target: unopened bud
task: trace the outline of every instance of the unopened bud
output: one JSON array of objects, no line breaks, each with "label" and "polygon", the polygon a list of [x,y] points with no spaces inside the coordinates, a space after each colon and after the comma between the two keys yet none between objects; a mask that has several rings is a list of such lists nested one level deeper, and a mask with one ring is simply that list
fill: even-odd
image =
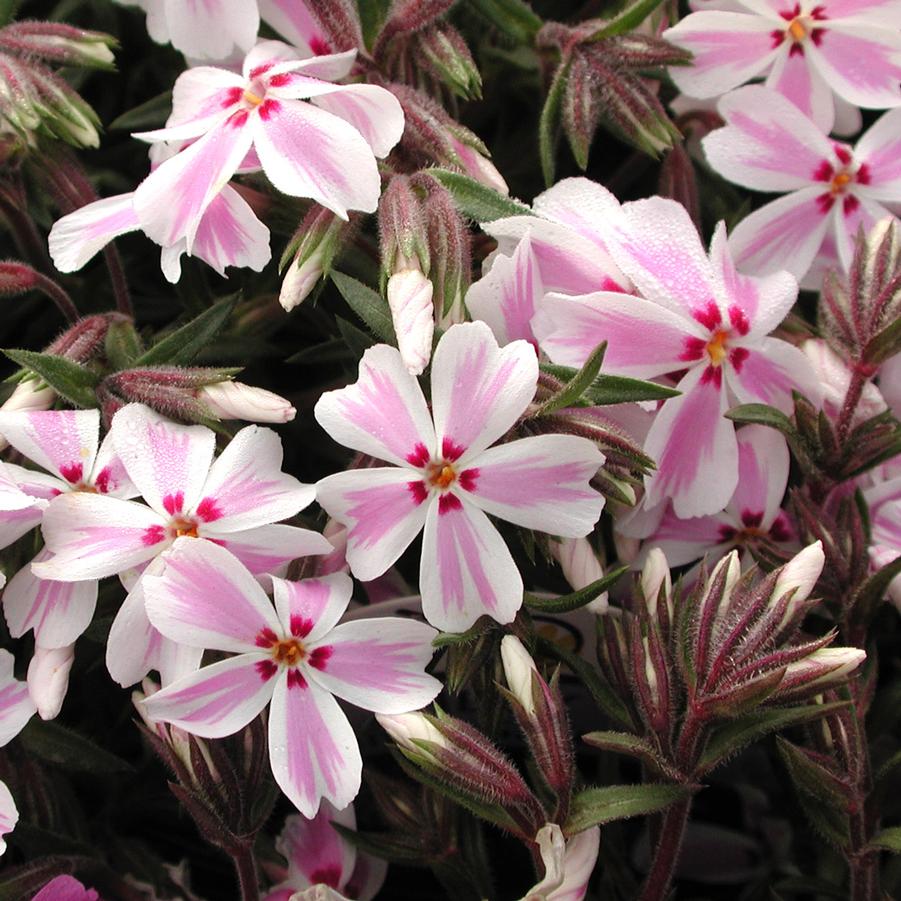
[{"label": "unopened bud", "polygon": [[423,751],[414,741],[424,741],[433,742],[438,746],[444,748],[448,747],[445,737],[421,711],[403,714],[390,715],[384,714],[377,714],[376,719],[397,745],[411,751]]},{"label": "unopened bud", "polygon": [[114,62],[112,48],[118,44],[112,36],[99,32],[82,29],[56,22],[32,21],[11,22],[0,30],[0,49],[28,57],[41,57],[46,60],[64,65],[112,69]]},{"label": "unopened bud", "polygon": [[[837,420],[850,386],[852,375],[851,368],[821,339],[808,339],[801,345],[801,349],[811,364],[822,392],[823,410],[833,420]],[[866,381],[851,421],[852,427],[886,410],[887,405],[879,389],[870,381]]]},{"label": "unopened bud", "polygon": [[529,717],[534,716],[536,711],[533,689],[533,673],[538,672],[534,661],[519,639],[512,635],[507,635],[502,640],[500,650],[506,681],[510,691],[520,703]]},{"label": "unopened bud", "polygon": [[783,625],[789,620],[797,609],[811,594],[822,571],[825,559],[821,541],[816,541],[801,551],[778,571],[778,576],[771,597],[771,602],[775,603],[789,592],[794,592],[783,619]]},{"label": "unopened bud", "polygon": [[452,136],[451,143],[459,161],[460,168],[473,179],[498,192],[505,195],[509,195],[509,188],[502,175],[487,156],[473,147],[466,144]]},{"label": "unopened bud", "polygon": [[443,21],[423,31],[417,38],[415,51],[419,59],[436,79],[446,86],[454,93],[466,99],[480,98],[482,83],[480,73],[465,42],[456,28]]},{"label": "unopened bud", "polygon": [[86,362],[94,356],[102,346],[112,321],[122,317],[120,313],[91,315],[80,319],[44,349],[44,353],[61,356],[79,363]]},{"label": "unopened bud", "polygon": [[866,657],[866,652],[858,648],[844,647],[818,649],[809,656],[788,666],[785,671],[778,689],[774,695],[774,700],[781,703],[789,696],[794,697],[802,693],[806,695],[814,688],[818,694],[829,687],[833,687],[844,681],[855,670],[862,664]]},{"label": "unopened bud", "polygon": [[672,618],[672,583],[669,565],[662,549],[655,547],[650,550],[643,568],[640,579],[641,590],[649,613],[652,618],[656,617],[658,601],[661,591],[668,606],[670,622]]},{"label": "unopened bud", "polygon": [[320,278],[329,273],[339,250],[356,226],[356,217],[346,222],[324,207],[314,204],[303,220],[281,259],[282,269],[291,261],[280,291],[279,300],[284,310],[289,311],[307,298]]},{"label": "unopened bud", "polygon": [[44,648],[37,645],[27,672],[27,683],[29,693],[41,718],[45,720],[52,720],[58,715],[67,692],[69,676],[74,660],[74,644],[59,648]]},{"label": "unopened bud", "polygon": [[381,261],[383,279],[406,268],[417,268],[428,275],[430,267],[429,243],[422,197],[414,189],[410,179],[406,176],[399,175],[392,178],[382,195],[378,210]]},{"label": "unopened bud", "polygon": [[398,342],[398,346],[404,365],[411,374],[418,375],[423,372],[431,356],[434,327],[433,286],[430,280],[417,268],[401,270],[390,276],[387,285],[387,297]]},{"label": "unopened bud", "polygon": [[279,302],[286,311],[290,311],[306,299],[312,292],[315,286],[324,274],[323,265],[323,253],[318,250],[301,262],[298,257],[290,265],[283,280],[279,295]]},{"label": "unopened bud", "polygon": [[56,392],[37,377],[27,377],[18,383],[10,396],[2,405],[0,409],[5,412],[31,412],[49,410],[57,398]]},{"label": "unopened bud", "polygon": [[283,397],[267,390],[230,380],[226,380],[200,388],[196,395],[197,399],[207,406],[215,418],[229,420],[243,420],[251,422],[282,423],[292,421],[296,414],[295,408]]},{"label": "unopened bud", "polygon": [[[593,546],[587,538],[567,538],[550,542],[550,552],[559,563],[564,577],[574,591],[578,591],[603,577],[603,567]],[[608,608],[608,593],[604,592],[587,605],[587,609],[596,614],[605,614]]]}]

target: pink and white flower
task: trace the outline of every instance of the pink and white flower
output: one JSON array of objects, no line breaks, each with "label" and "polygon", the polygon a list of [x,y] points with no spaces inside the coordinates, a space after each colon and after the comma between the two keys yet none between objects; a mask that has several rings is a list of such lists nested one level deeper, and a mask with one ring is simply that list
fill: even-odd
[{"label": "pink and white flower", "polygon": [[[8,650],[0,650],[0,747],[5,746],[20,732],[35,713],[35,706],[24,682],[16,679],[13,672],[14,666],[14,658]],[[4,836],[13,830],[18,819],[18,812],[11,794],[5,783],[0,782],[0,856],[6,851]]]},{"label": "pink and white flower", "polygon": [[672,200],[654,198],[625,204],[606,241],[612,255],[643,296],[601,291],[577,297],[549,293],[543,301],[539,345],[554,362],[580,367],[599,343],[608,341],[604,364],[609,372],[645,379],[683,372],[676,387],[683,395],[663,402],[647,435],[644,450],[657,462],[657,470],[646,481],[645,508],[649,510],[671,499],[676,516],[686,519],[723,511],[735,491],[738,478],[738,449],[734,425],[723,414],[737,403],[762,402],[789,410],[793,387],[816,399],[819,391],[804,355],[790,344],[767,336],[793,307],[798,285],[790,274],[781,272],[755,279],[737,272],[728,248],[724,223],[718,225],[707,256],[685,208]]},{"label": "pink and white flower", "polygon": [[587,893],[589,881],[597,861],[600,847],[600,828],[596,826],[579,833],[566,840],[557,824],[548,823],[537,833],[536,840],[545,870],[544,878],[530,890],[521,901],[582,901]]},{"label": "pink and white flower", "polygon": [[517,340],[501,349],[484,322],[453,325],[440,340],[431,365],[431,415],[417,380],[406,370],[397,349],[381,344],[364,353],[357,383],[322,395],[314,410],[318,422],[337,441],[392,465],[349,471],[327,477],[317,484],[317,500],[330,515],[348,527],[346,557],[354,574],[364,582],[376,578],[390,568],[419,533],[424,530],[420,577],[423,611],[428,621],[446,631],[465,631],[484,613],[503,623],[512,621],[522,602],[523,581],[509,551],[486,513],[521,526],[571,538],[588,534],[601,514],[604,499],[588,484],[605,458],[591,441],[571,436],[549,435],[524,438],[491,447],[509,431],[534,398],[539,368],[531,345]]},{"label": "pink and white flower", "polygon": [[897,26],[901,7],[897,0],[739,0],[733,10],[706,10],[692,13],[662,36],[694,54],[693,66],[671,68],[670,75],[682,92],[702,99],[722,95],[757,77],[766,74],[766,86],[780,93],[825,133],[831,132],[836,120],[837,104],[877,109],[901,106],[901,32]]},{"label": "pink and white flower", "polygon": [[145,618],[142,579],[130,571],[140,569],[168,550],[179,536],[212,540],[240,558],[255,573],[269,572],[300,556],[329,552],[332,546],[317,532],[277,523],[296,514],[314,500],[315,489],[282,472],[282,443],[273,431],[253,425],[242,429],[214,461],[215,434],[206,427],[174,424],[141,404],[129,404],[114,416],[110,437],[129,478],[148,505],[101,494],[72,492],[53,499],[44,514],[43,531],[48,557],[32,565],[36,576],[78,583],[117,574],[127,574],[129,593],[113,624],[107,649],[107,663],[113,677],[123,685],[134,684],[152,668],[170,670],[172,647],[167,648]]},{"label": "pink and white flower", "polygon": [[[37,501],[33,507],[15,514],[0,514],[6,528],[22,534],[40,523],[49,500],[62,496],[120,499],[131,497],[137,493],[116,453],[109,435],[100,443],[100,413],[96,410],[66,410],[62,411],[0,412],[0,434],[22,455],[46,471],[39,472],[8,463],[5,470],[21,489]],[[69,647],[90,624],[96,606],[98,586],[96,578],[75,583],[39,578],[27,564],[10,581],[3,594],[3,609],[10,633],[15,639],[34,629],[36,646],[46,651]],[[44,549],[35,558],[36,564],[47,560],[50,554]]]},{"label": "pink and white flower", "polygon": [[826,138],[814,122],[797,112],[788,100],[763,87],[750,85],[723,98],[718,107],[728,126],[711,132],[701,142],[711,167],[731,181],[755,190],[788,194],[761,207],[740,222],[729,239],[738,266],[761,275],[785,269],[801,280],[830,238],[846,271],[853,255],[854,238],[861,224],[868,230],[879,220],[892,215],[884,204],[901,202],[901,109],[884,114],[852,147]]},{"label": "pink and white flower", "polygon": [[532,208],[534,215],[514,216],[482,224],[483,230],[498,241],[498,250],[489,260],[483,277],[472,285],[466,295],[466,305],[473,317],[487,322],[501,345],[520,338],[535,343],[532,325],[543,292],[553,291],[568,294],[583,294],[594,290],[625,291],[630,289],[629,282],[610,257],[605,241],[609,220],[619,212],[619,203],[609,191],[586,178],[569,178],[561,181],[535,198]]},{"label": "pink and white flower", "polygon": [[315,816],[323,797],[339,808],[347,807],[359,791],[362,763],[354,732],[334,696],[378,713],[401,713],[421,708],[436,696],[442,685],[423,670],[433,654],[431,644],[435,630],[417,621],[386,617],[337,625],[350,600],[353,582],[344,573],[294,583],[272,577],[275,610],[254,576],[234,556],[213,543],[180,539],[167,556],[161,576],[144,577],[148,614],[156,628],[176,643],[234,653],[233,657],[205,667],[169,685],[142,702],[150,719],[167,721],[201,737],[218,738],[241,730],[269,704],[269,749],[273,774],[281,789],[307,818]]},{"label": "pink and white flower", "polygon": [[[869,507],[871,535],[871,544],[869,552],[871,562],[874,567],[880,568],[890,563],[901,554],[901,474],[895,474],[889,469],[893,476],[864,490],[864,497]],[[901,611],[901,574],[892,580],[886,594]]]},{"label": "pink and white flower", "polygon": [[287,868],[278,884],[265,896],[264,901],[289,901],[294,894],[314,886],[326,886],[334,899],[347,897],[362,901],[371,901],[381,887],[388,867],[384,861],[359,851],[339,834],[332,824],[335,823],[349,829],[356,829],[356,819],[353,804],[339,811],[325,799],[313,820],[289,815],[276,842],[276,849],[286,858]]},{"label": "pink and white flower", "polygon": [[[259,273],[271,259],[268,228],[262,223],[238,191],[226,183],[206,207],[200,220],[190,250],[184,236],[162,247],[161,268],[168,282],[177,283],[181,275],[181,258],[183,254],[200,258],[225,278],[226,266],[247,267]],[[135,192],[130,192],[95,201],[57,220],[50,231],[48,242],[50,254],[57,269],[62,272],[73,272],[80,269],[112,240],[122,235],[140,230],[141,225],[134,206]]]},{"label": "pink and white flower", "polygon": [[186,252],[192,253],[204,212],[237,170],[260,167],[276,188],[287,195],[311,198],[346,220],[349,210],[375,211],[381,188],[376,156],[384,158],[400,138],[405,120],[398,100],[384,88],[366,84],[339,85],[332,82],[348,75],[355,59],[355,51],[300,60],[295,49],[274,40],[258,44],[245,58],[241,74],[213,67],[196,67],[180,75],[174,88],[173,111],[166,128],[135,135],[150,142],[194,140],[187,148],[159,165],[135,191],[134,208],[141,229],[164,248],[185,241]]},{"label": "pink and white flower", "polygon": [[647,540],[646,547],[663,549],[670,566],[681,566],[707,555],[714,561],[734,548],[745,549],[761,541],[784,545],[794,539],[794,530],[786,513],[781,508],[788,481],[790,458],[784,437],[777,430],[757,425],[750,425],[738,430],[738,481],[733,495],[723,512],[715,515],[681,520],[668,509],[655,533]]}]

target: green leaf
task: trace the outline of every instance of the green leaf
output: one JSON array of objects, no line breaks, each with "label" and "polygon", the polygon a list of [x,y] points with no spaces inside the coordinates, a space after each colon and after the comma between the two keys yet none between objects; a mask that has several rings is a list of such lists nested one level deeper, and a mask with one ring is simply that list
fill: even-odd
[{"label": "green leaf", "polygon": [[96,744],[89,739],[53,721],[43,721],[33,719],[19,735],[19,742],[28,752],[43,761],[69,771],[105,775],[112,773],[130,772],[134,769],[130,764]]},{"label": "green leaf", "polygon": [[855,592],[851,606],[855,619],[867,624],[875,614],[887,592],[890,584],[901,571],[901,556],[898,556],[867,579]]},{"label": "green leaf", "polygon": [[636,0],[636,2],[628,6],[615,17],[604,24],[598,31],[593,34],[589,40],[596,41],[605,38],[630,32],[636,29],[664,0]]},{"label": "green leaf", "polygon": [[499,29],[520,43],[532,44],[534,37],[543,25],[542,19],[522,0],[469,0],[469,5],[475,10],[489,20]]},{"label": "green leaf", "polygon": [[594,382],[600,370],[607,347],[607,342],[601,342],[592,352],[583,365],[562,388],[540,405],[533,415],[537,417],[543,416],[565,407],[572,406],[580,400],[583,394]]},{"label": "green leaf", "polygon": [[901,351],[901,317],[897,317],[888,325],[871,338],[862,352],[862,357],[869,365],[878,365]]},{"label": "green leaf", "polygon": [[354,358],[359,360],[367,349],[375,344],[374,340],[369,334],[347,320],[341,317],[336,316],[336,324],[340,334],[342,342]]},{"label": "green leaf", "polygon": [[544,177],[545,183],[548,188],[553,184],[555,171],[555,153],[558,136],[563,96],[566,88],[570,65],[569,60],[560,64],[555,74],[542,110],[539,122],[539,149],[542,172]]},{"label": "green leaf", "polygon": [[665,809],[675,802],[688,798],[693,793],[690,787],[668,784],[644,784],[640,785],[618,785],[585,789],[573,796],[569,818],[564,828],[565,833],[570,836],[594,826],[639,816],[645,816]]},{"label": "green leaf", "polygon": [[610,589],[630,567],[622,566],[608,572],[601,578],[581,589],[565,595],[551,598],[543,598],[524,591],[524,603],[530,610],[545,613],[564,613],[579,609],[597,598],[604,592]]},{"label": "green leaf", "polygon": [[396,338],[391,314],[387,302],[373,289],[353,278],[337,271],[332,271],[331,278],[341,295],[354,312],[366,325],[374,336],[382,341],[396,346]]},{"label": "green leaf", "polygon": [[464,644],[470,644],[476,640],[491,627],[490,622],[486,617],[481,617],[470,629],[463,633],[439,633],[437,637],[433,640],[432,645],[437,649]]},{"label": "green leaf", "polygon": [[441,168],[432,168],[427,172],[436,178],[452,195],[456,205],[463,214],[479,223],[520,215],[532,215],[532,211],[528,206],[493,189],[461,173]]},{"label": "green leaf", "polygon": [[107,359],[112,367],[116,370],[131,368],[136,360],[144,351],[143,343],[131,320],[123,318],[123,319],[111,321],[106,334],[104,348]]},{"label": "green leaf", "polygon": [[208,347],[224,328],[239,299],[239,294],[234,294],[219,301],[186,324],[165,336],[135,360],[132,366],[139,367],[154,365],[182,365],[192,362],[199,353]]},{"label": "green leaf", "polygon": [[336,822],[332,822],[332,827],[353,846],[372,856],[397,864],[410,864],[423,863],[425,856],[422,845],[415,836],[400,836],[389,834],[359,831],[345,827]]},{"label": "green leaf", "polygon": [[736,406],[725,413],[726,417],[738,423],[746,423],[759,424],[774,428],[791,438],[795,439],[799,437],[789,417],[777,409],[766,404],[752,403]]},{"label": "green leaf", "polygon": [[901,827],[891,827],[881,831],[870,843],[870,847],[887,850],[896,854],[901,853]]},{"label": "green leaf", "polygon": [[679,774],[648,740],[630,733],[611,731],[597,731],[583,735],[581,739],[592,747],[637,758],[653,768],[659,773],[674,782],[679,781]]},{"label": "green leaf", "polygon": [[0,26],[5,25],[12,21],[21,0],[0,0]]},{"label": "green leaf", "polygon": [[11,360],[34,373],[61,396],[76,406],[87,408],[97,407],[97,402],[94,390],[99,380],[97,374],[78,363],[59,356],[20,349],[8,349],[3,351]]},{"label": "green leaf", "polygon": [[831,714],[845,706],[847,702],[835,702],[826,704],[812,704],[804,706],[784,709],[762,709],[739,717],[718,728],[709,739],[699,763],[699,774],[705,774],[747,746],[771,733],[794,726],[804,724]]},{"label": "green leaf", "polygon": [[155,129],[164,125],[172,109],[172,93],[170,89],[152,98],[117,117],[109,125],[107,129],[129,131]]},{"label": "green leaf", "polygon": [[[680,391],[653,382],[601,373],[583,393],[584,399],[593,405],[602,406],[633,402],[664,400],[681,395]],[[562,380],[570,380],[579,371],[574,368],[550,363],[543,363],[539,365],[542,370]]]}]

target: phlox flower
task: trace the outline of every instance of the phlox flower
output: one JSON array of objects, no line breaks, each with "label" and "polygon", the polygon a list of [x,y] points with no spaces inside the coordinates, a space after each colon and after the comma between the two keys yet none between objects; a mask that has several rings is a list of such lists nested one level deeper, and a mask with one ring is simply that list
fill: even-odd
[{"label": "phlox flower", "polygon": [[334,519],[348,527],[346,558],[354,574],[366,582],[383,574],[424,529],[419,581],[424,615],[429,622],[445,631],[465,631],[484,613],[503,623],[512,621],[522,602],[523,582],[509,551],[486,513],[521,526],[571,538],[588,535],[601,513],[604,498],[588,484],[605,458],[588,439],[561,435],[532,436],[491,447],[509,431],[534,398],[538,374],[537,358],[530,344],[517,340],[501,349],[484,322],[453,325],[440,339],[431,365],[431,415],[417,380],[406,370],[396,349],[383,344],[365,351],[356,384],[324,394],[315,407],[316,420],[338,442],[392,464],[331,475],[317,484],[317,501]]},{"label": "phlox flower", "polygon": [[293,583],[272,577],[275,609],[254,576],[229,552],[215,544],[181,538],[167,556],[161,575],[146,577],[147,612],[155,626],[172,641],[200,648],[230,652],[236,655],[203,668],[172,683],[142,702],[148,718],[165,721],[202,737],[219,738],[241,730],[269,704],[269,754],[274,778],[288,797],[306,817],[314,817],[323,797],[340,809],[352,802],[360,787],[362,763],[355,735],[335,696],[368,710],[391,714],[416,710],[434,699],[442,685],[423,670],[432,655],[433,628],[413,620],[382,618],[338,624],[351,598],[352,580],[342,573]]},{"label": "phlox flower", "polygon": [[662,34],[664,38],[692,52],[695,57],[691,66],[671,68],[670,75],[681,91],[693,97],[706,98],[721,95],[767,72],[766,85],[784,96],[824,133],[831,132],[836,121],[837,104],[876,109],[901,106],[901,31],[898,26],[901,4],[896,0],[739,0],[733,9],[696,11]]},{"label": "phlox flower", "polygon": [[[890,563],[901,554],[901,465],[897,465],[881,467],[887,471],[888,477],[865,489],[863,493],[869,508],[869,515],[871,534],[871,542],[869,553],[873,567],[880,568]],[[891,582],[887,592],[890,599],[901,611],[901,576],[896,576]]]},{"label": "phlox flower", "polygon": [[[132,497],[137,493],[116,453],[109,435],[99,442],[100,414],[98,410],[65,410],[61,411],[0,412],[0,435],[24,457],[42,468],[42,472],[7,463],[5,469],[21,490],[42,502],[16,515],[0,512],[0,533],[6,532],[2,544],[40,524],[48,501],[56,497],[75,494],[122,499]],[[33,629],[37,648],[56,649],[69,647],[91,623],[97,600],[98,584],[96,578],[78,582],[44,580],[34,574],[28,564],[10,579],[1,599],[11,636],[17,639]],[[34,559],[38,564],[51,556],[44,548]]]},{"label": "phlox flower", "polygon": [[736,403],[761,402],[789,410],[793,387],[816,399],[819,392],[805,356],[793,346],[768,336],[790,310],[797,295],[797,282],[785,271],[758,279],[737,272],[728,248],[724,223],[717,227],[707,256],[685,208],[671,200],[655,198],[625,204],[606,241],[613,257],[643,295],[639,297],[605,291],[574,297],[551,293],[543,300],[539,345],[555,363],[580,367],[599,343],[608,342],[604,365],[609,372],[645,379],[683,372],[677,386],[682,395],[663,402],[646,437],[644,449],[657,463],[657,470],[646,480],[645,509],[651,509],[670,499],[676,516],[687,519],[723,511],[735,491],[738,478],[738,449],[734,424],[722,415]]},{"label": "phlox flower", "polygon": [[292,196],[309,197],[346,219],[349,210],[375,211],[381,188],[376,156],[384,158],[400,138],[405,118],[396,97],[381,87],[364,84],[339,85],[332,82],[349,74],[356,52],[298,59],[297,51],[278,41],[264,41],[247,53],[241,73],[203,65],[180,74],[173,92],[173,110],[165,129],[135,135],[150,142],[193,140],[191,145],[159,165],[137,189],[132,203],[140,228],[165,248],[185,240],[186,252],[192,253],[204,212],[237,170],[260,167],[277,190]]},{"label": "phlox flower", "polygon": [[294,894],[314,886],[320,886],[325,890],[327,898],[337,901],[346,897],[362,901],[370,901],[381,888],[387,869],[386,862],[358,851],[354,845],[342,837],[332,825],[334,823],[349,829],[356,829],[356,819],[353,804],[339,810],[324,799],[316,816],[310,820],[294,815],[286,818],[284,827],[275,844],[278,851],[286,858],[287,868],[282,879],[264,897],[264,901],[289,901]]},{"label": "phlox flower", "polygon": [[707,555],[714,561],[734,548],[745,550],[762,541],[784,545],[795,537],[788,515],[780,508],[788,482],[790,460],[788,448],[783,436],[773,429],[758,425],[748,425],[737,431],[738,455],[738,479],[734,493],[723,511],[714,515],[689,519],[680,519],[667,509],[659,525],[644,546],[663,549],[670,566],[681,566]]},{"label": "phlox flower", "polygon": [[[143,580],[136,572],[168,550],[179,536],[212,540],[240,558],[255,573],[269,572],[299,556],[328,552],[332,546],[318,533],[288,525],[272,524],[294,515],[314,500],[314,489],[281,472],[282,450],[280,439],[272,430],[251,425],[238,432],[223,452],[214,460],[215,434],[204,426],[187,426],[173,423],[141,404],[128,404],[115,415],[109,435],[126,473],[147,505],[98,493],[70,492],[50,501],[41,523],[48,557],[32,566],[38,577],[77,583],[123,573],[129,592],[112,625],[107,648],[107,664],[113,678],[124,686],[137,682],[152,668],[161,669],[165,682],[173,670],[187,666],[150,626],[144,611]],[[199,662],[198,653],[187,656]]]},{"label": "phlox flower", "polygon": [[[9,651],[0,649],[0,747],[6,746],[22,729],[35,713],[35,706],[30,697],[25,683],[16,679],[13,672],[14,658]],[[13,798],[6,784],[0,781],[0,856],[7,850],[4,836],[13,830],[18,819],[18,812]],[[2,587],[2,576],[0,576],[0,587]]]},{"label": "phlox flower", "polygon": [[627,291],[631,285],[611,258],[605,244],[606,224],[619,209],[619,203],[609,191],[591,180],[579,177],[562,180],[535,198],[532,207],[533,215],[512,216],[482,224],[481,228],[498,242],[497,251],[486,262],[486,272],[468,290],[465,300],[470,315],[488,323],[501,345],[520,338],[536,344],[532,324],[544,292],[554,291],[569,294],[583,294],[594,290]]},{"label": "phlox flower", "polygon": [[718,107],[728,126],[711,132],[701,142],[711,167],[730,181],[758,191],[790,193],[761,207],[738,223],[729,240],[737,264],[749,272],[766,274],[785,269],[800,279],[806,274],[829,237],[846,272],[853,256],[854,238],[861,224],[868,231],[878,220],[892,215],[884,205],[901,201],[901,108],[885,114],[852,146],[829,140],[811,120],[798,113],[787,100],[761,86],[747,86],[723,98]]},{"label": "phlox flower", "polygon": [[532,888],[521,901],[532,901],[537,898],[546,901],[582,901],[587,893],[589,881],[597,861],[600,847],[600,828],[595,826],[578,833],[566,840],[557,824],[548,823],[537,833],[536,840],[545,870],[544,878]]}]

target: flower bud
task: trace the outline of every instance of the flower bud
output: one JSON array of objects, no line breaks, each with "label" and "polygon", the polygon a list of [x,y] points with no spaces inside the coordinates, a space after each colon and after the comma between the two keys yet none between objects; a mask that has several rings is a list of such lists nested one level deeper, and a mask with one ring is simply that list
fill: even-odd
[{"label": "flower bud", "polygon": [[284,398],[270,391],[230,380],[226,380],[199,388],[196,396],[211,412],[216,419],[232,420],[237,419],[252,422],[281,423],[292,421],[296,414],[295,408]]},{"label": "flower bud", "polygon": [[283,280],[279,295],[279,304],[288,312],[301,303],[309,296],[324,273],[322,251],[318,250],[302,261],[297,257],[290,265]]},{"label": "flower bud", "polygon": [[533,674],[537,672],[534,661],[519,639],[512,635],[507,635],[502,639],[500,649],[506,682],[511,692],[523,707],[527,715],[531,717],[535,715],[536,709],[533,691]]},{"label": "flower bud", "polygon": [[[593,546],[589,540],[584,538],[565,538],[558,541],[552,541],[549,546],[550,552],[559,563],[565,579],[574,591],[580,590],[603,577],[603,567]],[[587,605],[587,609],[596,614],[604,614],[608,608],[608,593],[605,592]]]},{"label": "flower bud", "polygon": [[58,715],[67,692],[70,671],[74,661],[74,645],[58,648],[46,648],[36,645],[34,654],[28,668],[27,675],[28,690],[41,718],[45,720],[52,720]]},{"label": "flower bud", "polygon": [[118,43],[112,36],[99,32],[82,29],[56,22],[32,21],[11,22],[0,30],[0,49],[28,57],[38,57],[63,65],[113,69],[114,57],[111,48],[116,47]]},{"label": "flower bud", "polygon": [[[823,339],[808,339],[801,345],[801,349],[807,357],[815,373],[823,395],[823,409],[832,420],[837,420],[851,382],[851,370]],[[851,421],[851,427],[886,410],[887,406],[879,389],[871,382],[867,380]]]},{"label": "flower bud", "polygon": [[413,376],[423,372],[431,356],[434,327],[433,284],[417,267],[399,271],[389,277],[387,285],[387,297],[398,342],[398,346],[404,365]]},{"label": "flower bud", "polygon": [[771,603],[776,603],[789,592],[794,591],[782,622],[783,626],[790,620],[799,607],[811,594],[822,571],[825,559],[821,541],[816,541],[801,551],[780,569],[771,596]]},{"label": "flower bud", "polygon": [[406,176],[395,176],[390,181],[379,202],[378,215],[382,272],[383,279],[403,270],[417,268],[428,275],[430,267],[429,241],[426,224],[426,218],[420,193],[414,190],[411,180]]},{"label": "flower bud", "polygon": [[426,741],[431,742],[443,748],[448,747],[448,743],[443,735],[421,711],[403,714],[390,715],[384,714],[376,714],[376,719],[397,745],[411,751],[422,751],[413,741]]},{"label": "flower bud", "polygon": [[282,269],[291,260],[280,291],[279,302],[286,311],[290,311],[309,296],[319,279],[330,272],[335,257],[356,226],[355,220],[346,222],[328,210],[315,203],[305,217],[286,249],[281,261]]},{"label": "flower bud", "polygon": [[790,664],[786,669],[778,688],[772,698],[778,703],[783,703],[788,697],[795,698],[809,695],[813,690],[818,694],[841,683],[862,664],[866,657],[866,652],[858,648],[844,647],[828,647],[816,650],[806,658]]},{"label": "flower bud", "polygon": [[662,549],[655,547],[650,550],[641,573],[640,580],[641,589],[647,608],[648,612],[652,619],[657,618],[658,606],[661,590],[667,607],[668,622],[672,623],[674,614],[672,581],[668,562]]},{"label": "flower bud", "polygon": [[458,31],[446,22],[441,22],[417,35],[413,51],[418,59],[436,80],[464,99],[480,98],[482,85],[481,76],[467,45]]}]

